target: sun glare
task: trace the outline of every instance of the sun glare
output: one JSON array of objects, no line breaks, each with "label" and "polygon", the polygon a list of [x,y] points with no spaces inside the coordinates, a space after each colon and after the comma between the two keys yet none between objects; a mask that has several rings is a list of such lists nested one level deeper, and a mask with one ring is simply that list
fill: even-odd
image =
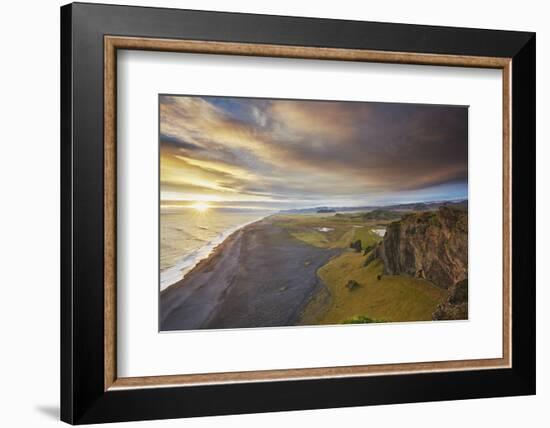
[{"label": "sun glare", "polygon": [[210,207],[207,203],[203,202],[198,202],[194,204],[190,207],[199,212],[203,212],[207,211]]}]

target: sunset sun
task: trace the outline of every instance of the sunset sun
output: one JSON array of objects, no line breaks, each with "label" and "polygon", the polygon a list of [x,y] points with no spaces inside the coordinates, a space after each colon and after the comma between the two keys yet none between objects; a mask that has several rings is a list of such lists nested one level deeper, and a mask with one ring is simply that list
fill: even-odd
[{"label": "sunset sun", "polygon": [[199,212],[203,212],[207,211],[210,207],[207,202],[198,202],[192,205],[190,207]]},{"label": "sunset sun", "polygon": [[[160,206],[150,206],[146,212],[160,217],[158,228],[139,229],[152,267],[158,266],[161,276],[148,282],[157,309],[159,331],[239,329],[316,325],[337,325],[470,319],[468,295],[468,239],[469,109],[467,105],[417,104],[412,100],[387,102],[315,100],[162,94],[158,96],[160,164]],[[136,196],[153,203],[157,182],[136,185]],[[149,239],[154,231],[159,241]],[[154,114],[156,105],[146,107]]]}]

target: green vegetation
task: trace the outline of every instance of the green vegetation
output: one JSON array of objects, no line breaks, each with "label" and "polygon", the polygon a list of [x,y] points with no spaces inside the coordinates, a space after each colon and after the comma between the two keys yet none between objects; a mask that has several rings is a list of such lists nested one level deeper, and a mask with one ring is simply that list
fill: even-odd
[{"label": "green vegetation", "polygon": [[[387,322],[431,320],[432,314],[439,304],[446,296],[446,291],[425,280],[403,275],[383,275],[383,266],[381,261],[377,259],[373,261],[366,267],[364,254],[351,251],[347,251],[332,259],[317,272],[319,276],[327,287],[329,296],[321,294],[313,298],[304,311],[304,319],[310,320],[314,319],[319,324],[336,324],[360,318],[375,320],[383,320]],[[352,291],[346,286],[350,281],[354,281],[361,285]]]},{"label": "green vegetation", "polygon": [[353,239],[360,240],[363,248],[369,247],[373,247],[383,238],[371,230],[371,226],[366,226],[362,228],[355,228],[354,233]]},{"label": "green vegetation", "polygon": [[359,324],[374,323],[378,323],[383,322],[385,321],[378,320],[374,320],[370,318],[363,315],[359,315],[345,320],[341,323],[344,324]]},{"label": "green vegetation", "polygon": [[[383,239],[372,229],[397,227],[399,223],[395,222],[395,213],[388,214],[384,212],[374,214],[372,219],[365,218],[365,213],[352,213],[329,215],[278,215],[271,218],[274,224],[286,230],[295,238],[313,246],[330,249],[342,249],[341,253],[333,258],[318,270],[317,274],[326,287],[311,299],[302,315],[302,324],[339,324],[431,320],[434,311],[447,295],[445,290],[422,278],[416,278],[406,275],[383,275],[383,262],[376,257],[376,246]],[[431,218],[432,213],[421,214]]]},{"label": "green vegetation", "polygon": [[375,209],[375,210],[362,214],[363,220],[396,220],[402,218],[402,213],[398,211],[393,211],[381,209]]},{"label": "green vegetation", "polygon": [[329,216],[313,215],[276,215],[273,219],[274,224],[285,229],[295,238],[314,246],[322,248],[347,248],[353,243],[361,241],[362,249],[369,246],[373,247],[382,238],[370,229],[376,228],[380,225],[380,221],[365,221],[360,215],[354,214],[338,214]]}]

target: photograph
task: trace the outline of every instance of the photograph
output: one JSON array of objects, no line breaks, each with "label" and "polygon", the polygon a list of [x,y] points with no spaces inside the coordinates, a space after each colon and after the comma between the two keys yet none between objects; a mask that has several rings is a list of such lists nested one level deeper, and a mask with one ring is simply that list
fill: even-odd
[{"label": "photograph", "polygon": [[[5,324],[18,352],[7,352],[8,388],[23,398],[8,405],[7,426],[115,423],[181,425],[180,417],[192,423],[257,426],[332,425],[367,419],[371,425],[387,425],[388,417],[409,427],[426,426],[426,413],[437,423],[452,414],[457,426],[475,425],[485,414],[503,428],[522,425],[526,414],[544,421],[547,398],[539,385],[550,380],[539,354],[547,312],[536,310],[548,289],[538,274],[548,233],[541,173],[550,175],[539,130],[537,94],[546,90],[536,55],[550,35],[542,10],[520,4],[498,9],[476,3],[448,11],[430,0],[425,4],[354,3],[353,8],[334,2],[254,2],[184,2],[93,3],[63,4],[25,3],[20,19],[7,19],[7,30],[19,38],[5,47],[16,54],[8,71],[7,102],[15,117],[7,122],[5,179],[8,249]],[[39,272],[38,286],[21,284],[27,271]],[[35,355],[38,348],[41,356],[30,366],[20,355]],[[34,380],[29,392],[21,374]],[[28,77],[41,64],[39,79]],[[33,331],[32,341],[20,334]]]},{"label": "photograph", "polygon": [[159,94],[159,229],[159,331],[358,324],[468,319],[468,106],[346,101],[281,99]]}]

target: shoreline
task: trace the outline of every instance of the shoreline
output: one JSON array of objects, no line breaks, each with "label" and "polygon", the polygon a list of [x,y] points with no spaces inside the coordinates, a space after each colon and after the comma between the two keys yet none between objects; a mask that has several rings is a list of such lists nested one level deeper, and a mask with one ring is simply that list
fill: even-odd
[{"label": "shoreline", "polygon": [[196,271],[200,271],[209,267],[209,266],[215,259],[219,257],[219,253],[236,240],[241,233],[248,227],[255,223],[264,220],[262,219],[249,224],[247,224],[229,234],[225,239],[215,246],[207,256],[197,261],[195,265],[186,272],[184,276],[170,285],[160,291],[160,294],[164,294],[173,289],[180,286],[183,281],[184,280],[192,276]]},{"label": "shoreline", "polygon": [[270,327],[298,324],[303,309],[314,294],[322,288],[322,282],[317,275],[317,270],[341,250],[317,248],[294,238],[287,231],[268,219],[264,218],[237,230],[218,245],[209,257],[200,261],[184,278],[160,293],[159,312],[160,331],[224,328]]},{"label": "shoreline", "polygon": [[[159,293],[162,293],[169,289],[185,278],[188,275],[203,261],[208,259],[215,253],[216,249],[222,245],[237,232],[249,226],[264,220],[274,215],[275,214],[269,214],[246,223],[236,226],[220,233],[221,240],[216,243],[217,239],[216,238],[207,244],[195,250],[188,254],[183,256],[172,266],[159,272]],[[172,272],[171,278],[177,277],[177,279],[173,279],[169,284],[163,285],[163,274],[167,276],[167,272]],[[190,263],[189,266],[182,266],[186,260],[195,253],[197,253],[197,258]],[[214,242],[213,246],[209,247],[212,241]],[[165,282],[170,280],[165,280]]]},{"label": "shoreline", "polygon": [[219,263],[222,267],[220,271],[231,271],[234,267],[240,253],[240,240],[246,228],[252,226],[251,224],[235,231],[216,247],[209,256],[199,261],[183,278],[159,293],[159,304],[161,308],[159,315],[160,326],[165,325],[165,321],[175,312],[185,306],[185,302],[192,300],[195,293],[200,293],[200,289],[206,284],[212,284],[209,291],[200,300],[200,304],[194,304],[192,310],[185,310],[177,317],[182,319],[192,328],[198,328],[215,308],[217,300],[230,283],[222,276],[213,274],[213,266]]}]

